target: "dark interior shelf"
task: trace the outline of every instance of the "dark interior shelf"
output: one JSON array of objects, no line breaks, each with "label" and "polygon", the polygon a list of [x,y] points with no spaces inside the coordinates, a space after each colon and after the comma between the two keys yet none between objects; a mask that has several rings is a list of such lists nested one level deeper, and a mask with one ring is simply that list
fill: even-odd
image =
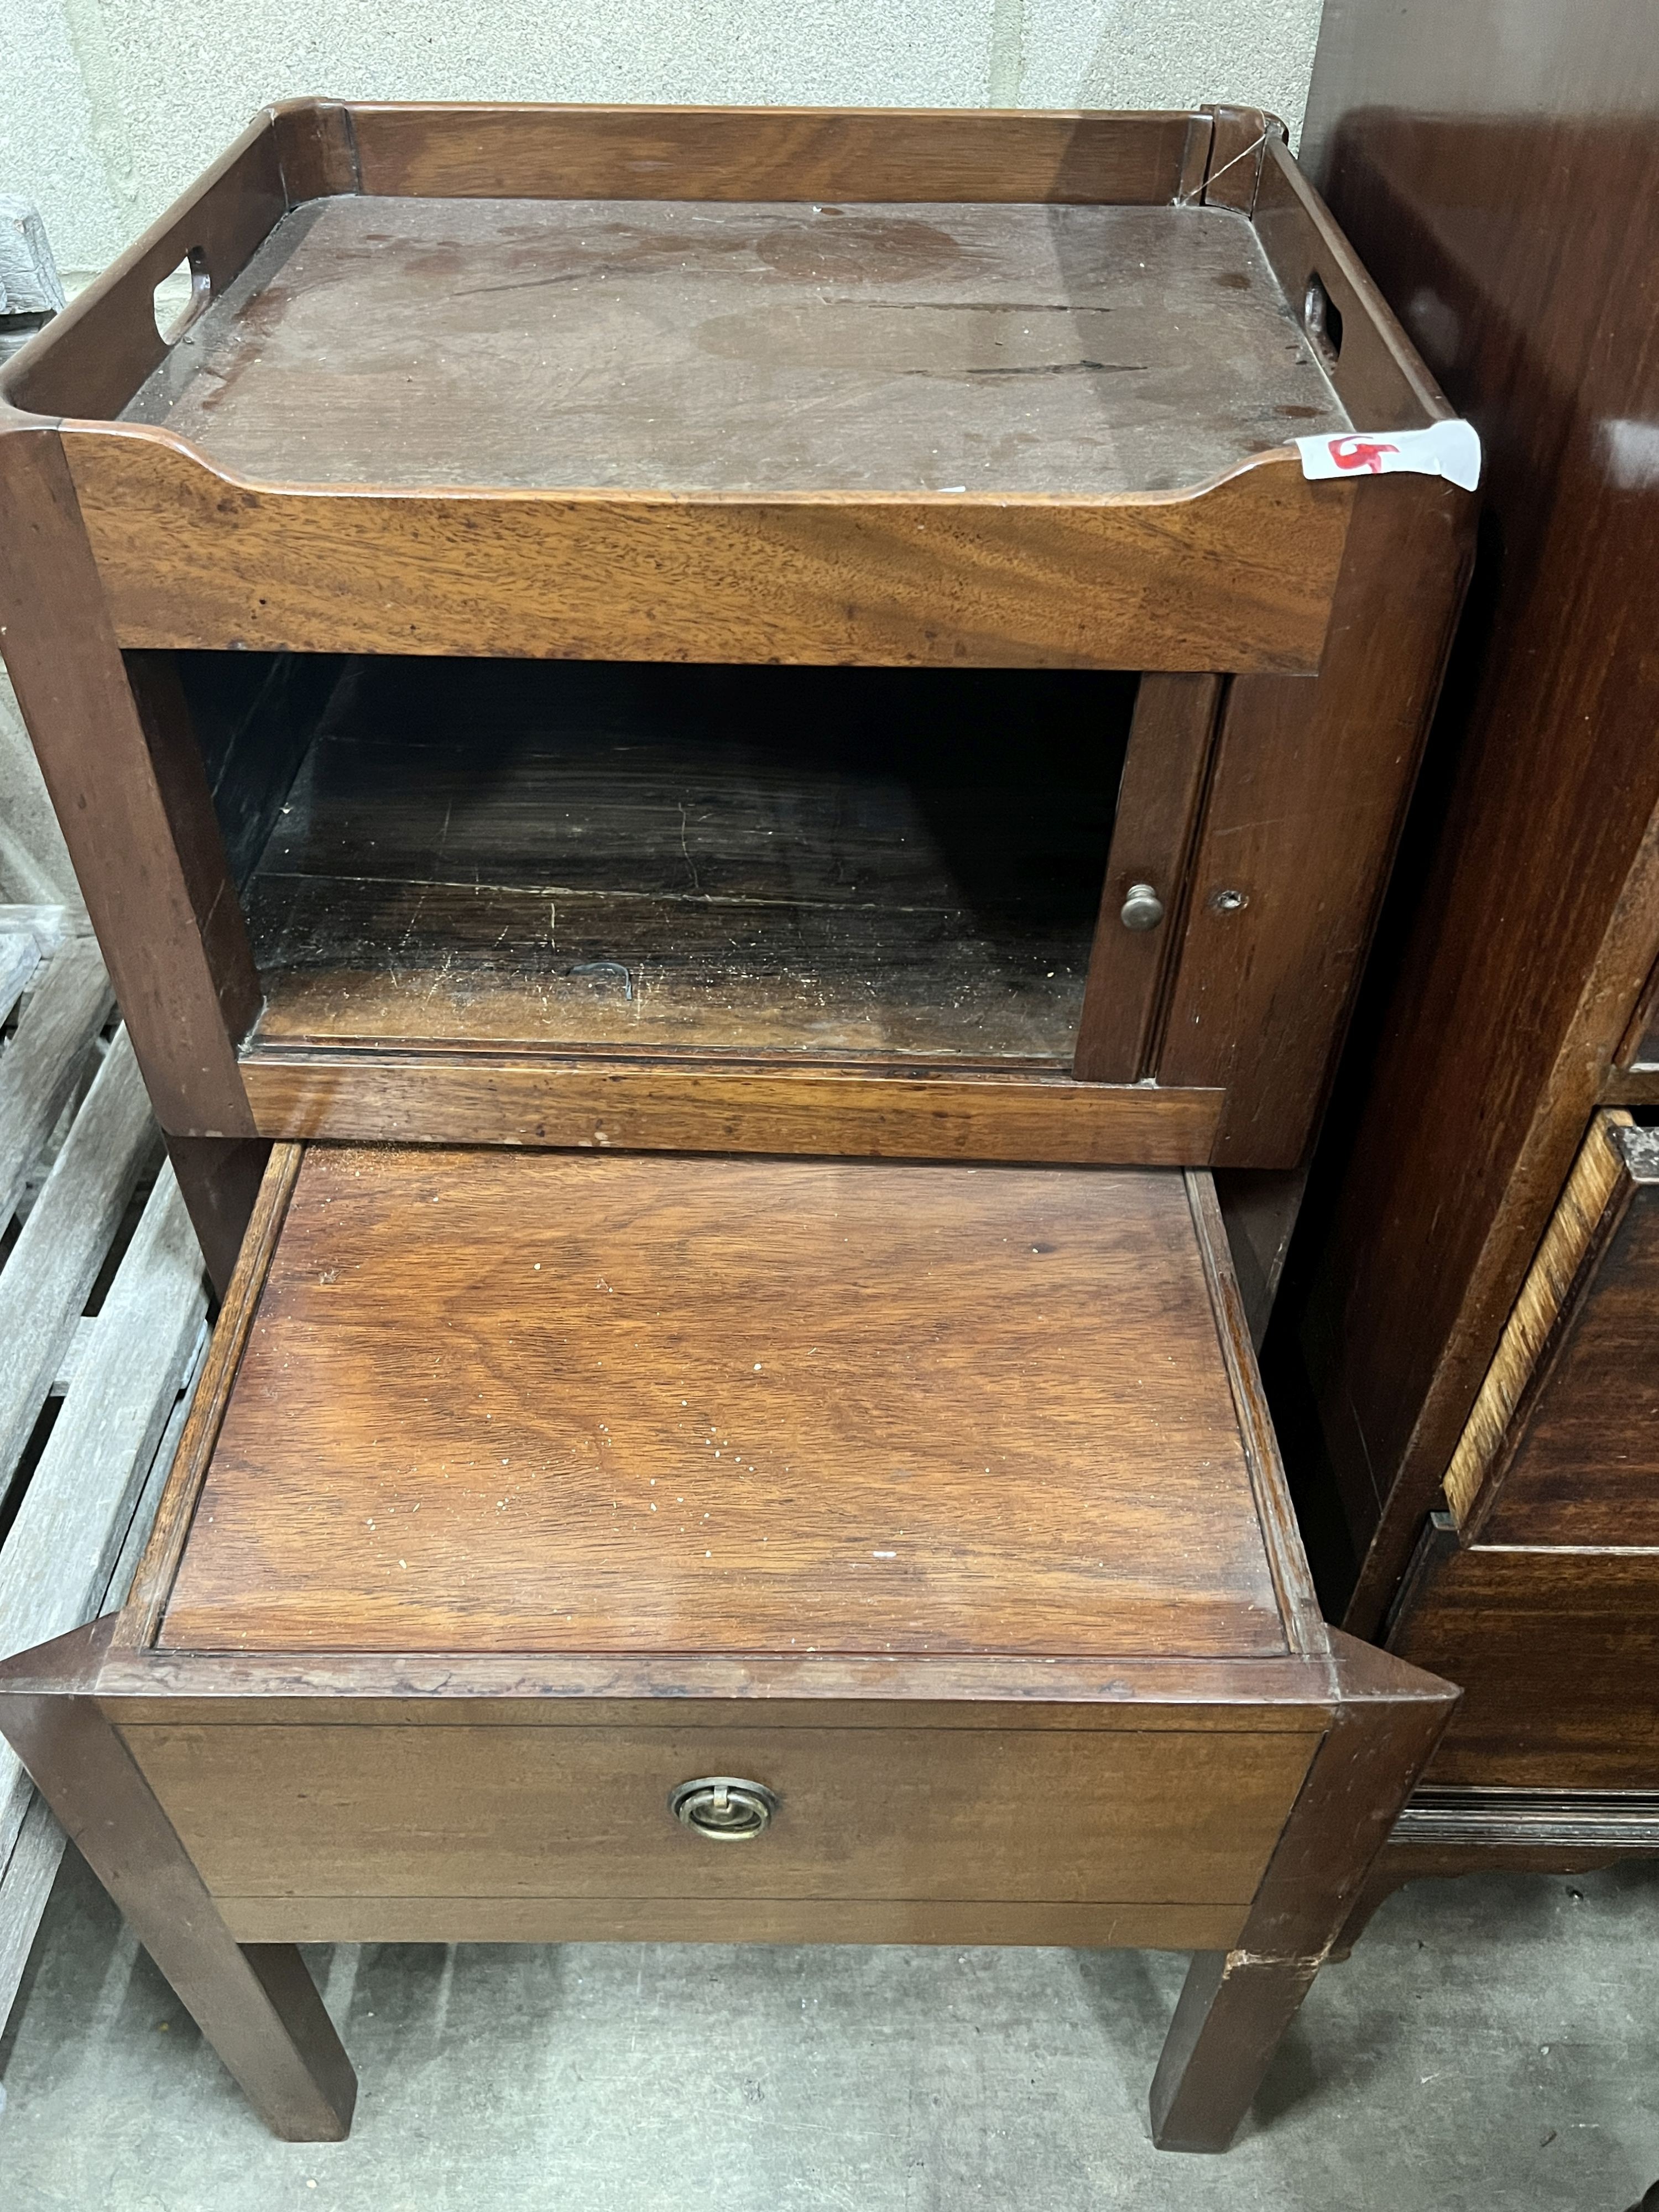
[{"label": "dark interior shelf", "polygon": [[1095,672],[954,672],[381,659],[348,665],[246,884],[248,916],[266,1000],[259,1043],[446,1041],[605,1049],[1070,1066],[1136,687],[1133,678]]}]

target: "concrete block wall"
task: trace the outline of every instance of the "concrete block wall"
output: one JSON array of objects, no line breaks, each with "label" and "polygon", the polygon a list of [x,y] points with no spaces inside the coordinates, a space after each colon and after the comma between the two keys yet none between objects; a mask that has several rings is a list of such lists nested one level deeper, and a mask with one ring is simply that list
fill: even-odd
[{"label": "concrete block wall", "polygon": [[1321,12],[1320,0],[5,0],[0,85],[0,188],[39,201],[62,269],[71,285],[95,271],[150,222],[262,103],[307,93],[361,98],[446,98],[951,106],[1155,106],[1223,100],[1263,106],[1299,123]]}]

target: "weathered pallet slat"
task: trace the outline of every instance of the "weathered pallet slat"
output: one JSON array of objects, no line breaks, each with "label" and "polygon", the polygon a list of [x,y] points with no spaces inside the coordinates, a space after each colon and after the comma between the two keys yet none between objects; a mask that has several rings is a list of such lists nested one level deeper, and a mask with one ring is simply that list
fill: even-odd
[{"label": "weathered pallet slat", "polygon": [[60,1397],[65,1394],[89,1352],[96,1324],[95,1317],[84,1316],[76,1322],[74,1332],[61,1352],[50,1390],[50,1395]]},{"label": "weathered pallet slat", "polygon": [[[157,1137],[125,1030],[117,1033],[48,1171],[46,1148],[96,1061],[97,1038],[112,1013],[113,995],[84,912],[76,906],[0,904],[0,1024],[18,1019],[0,1057],[0,1234],[7,1230],[33,1179],[46,1180],[0,1273],[0,1502],[8,1498],[48,1391],[64,1401],[0,1549],[0,1651],[9,1653],[78,1625],[125,1597],[176,1449],[206,1343],[206,1291],[199,1251],[171,1170],[164,1167],[95,1318],[82,1310]],[[65,1847],[64,1833],[9,1753],[0,1753],[0,2027],[9,2015]],[[44,322],[64,301],[37,212],[25,201],[0,198],[0,309],[13,324]],[[29,335],[21,326],[0,335],[0,359]]]},{"label": "weathered pallet slat", "polygon": [[36,1929],[46,1906],[67,1839],[43,1800],[31,1791],[21,1831],[0,1875],[0,2021],[9,2014],[27,1965]]},{"label": "weathered pallet slat", "polygon": [[136,1061],[124,1030],[116,1036],[0,1278],[0,1498],[9,1491],[13,1471],[49,1393],[58,1366],[140,1172],[158,1141]]},{"label": "weathered pallet slat", "polygon": [[[65,1835],[43,1800],[31,1790],[24,1792],[25,1810],[9,1854],[0,1850],[0,2024],[7,2018],[26,1968],[35,1931],[47,1904],[66,1842]],[[151,1528],[167,1475],[177,1449],[208,1341],[208,1328],[204,1322],[180,1382],[174,1404],[130,1519],[115,1566],[102,1595],[85,1609],[92,1617],[115,1608],[124,1601]]]},{"label": "weathered pallet slat", "polygon": [[[83,1621],[103,1595],[206,1310],[199,1249],[170,1168],[164,1168],[94,1324],[90,1349],[36,1467],[0,1557],[0,1649],[8,1654],[47,1640]],[[12,1754],[0,1750],[0,1855],[9,1848],[21,1822],[27,1786]]]},{"label": "weathered pallet slat", "polygon": [[[0,1549],[0,1654],[21,1650],[94,1617],[124,1597],[150,1526],[205,1347],[207,1295],[199,1250],[171,1169],[164,1165],[95,1316],[84,1311],[140,1178],[160,1143],[125,1030],[99,1059],[98,1037],[112,1009],[110,987],[83,918],[70,908],[0,908],[0,1021],[21,1005],[14,1035],[0,1055],[0,1230],[33,1186],[39,1189],[0,1271],[0,1500],[22,1480],[21,1498]],[[11,2008],[64,1849],[64,1836],[9,1753],[0,1753],[0,2026]],[[49,1394],[62,1401],[43,1448],[31,1443]]]},{"label": "weathered pallet slat", "polygon": [[33,938],[39,957],[43,960],[69,938],[78,936],[92,941],[92,930],[83,910],[58,904],[21,904],[0,902],[0,936],[22,933]]},{"label": "weathered pallet slat", "polygon": [[117,1607],[125,1601],[148,1540],[172,1462],[176,1452],[211,1336],[211,1322],[204,1318],[176,1388],[178,1395],[130,1520],[117,1561],[100,1602],[94,1609],[94,1618]]},{"label": "weathered pallet slat", "polygon": [[[27,1179],[71,1093],[84,1060],[109,1013],[112,996],[95,943],[87,939],[70,939],[53,953],[0,1063],[0,1229],[10,1218]],[[0,1468],[6,1464],[4,1441],[0,1440]]]},{"label": "weathered pallet slat", "polygon": [[31,933],[0,931],[0,1024],[8,1019],[33,975],[40,960],[40,949]]}]

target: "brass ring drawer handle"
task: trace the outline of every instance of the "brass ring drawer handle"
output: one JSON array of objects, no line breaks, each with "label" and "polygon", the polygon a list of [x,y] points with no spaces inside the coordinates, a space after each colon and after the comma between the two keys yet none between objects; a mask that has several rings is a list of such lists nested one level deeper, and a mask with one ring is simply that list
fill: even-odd
[{"label": "brass ring drawer handle", "polygon": [[780,1807],[776,1795],[761,1784],[727,1777],[708,1777],[685,1782],[675,1788],[668,1802],[672,1812],[683,1825],[713,1840],[749,1840],[759,1835],[769,1825]]}]

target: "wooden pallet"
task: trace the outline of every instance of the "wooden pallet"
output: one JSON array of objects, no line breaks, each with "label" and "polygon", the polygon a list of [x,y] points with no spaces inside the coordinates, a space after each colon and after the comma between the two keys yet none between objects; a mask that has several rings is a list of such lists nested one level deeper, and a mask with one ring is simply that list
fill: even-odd
[{"label": "wooden pallet", "polygon": [[[111,986],[83,918],[64,907],[0,907],[0,1652],[9,1654],[73,1628],[122,1601],[176,1444],[205,1344],[207,1304],[198,1247],[161,1145],[125,1028],[113,1027]],[[9,2013],[64,1845],[64,1836],[9,1749],[0,1747],[0,2026]]]}]

